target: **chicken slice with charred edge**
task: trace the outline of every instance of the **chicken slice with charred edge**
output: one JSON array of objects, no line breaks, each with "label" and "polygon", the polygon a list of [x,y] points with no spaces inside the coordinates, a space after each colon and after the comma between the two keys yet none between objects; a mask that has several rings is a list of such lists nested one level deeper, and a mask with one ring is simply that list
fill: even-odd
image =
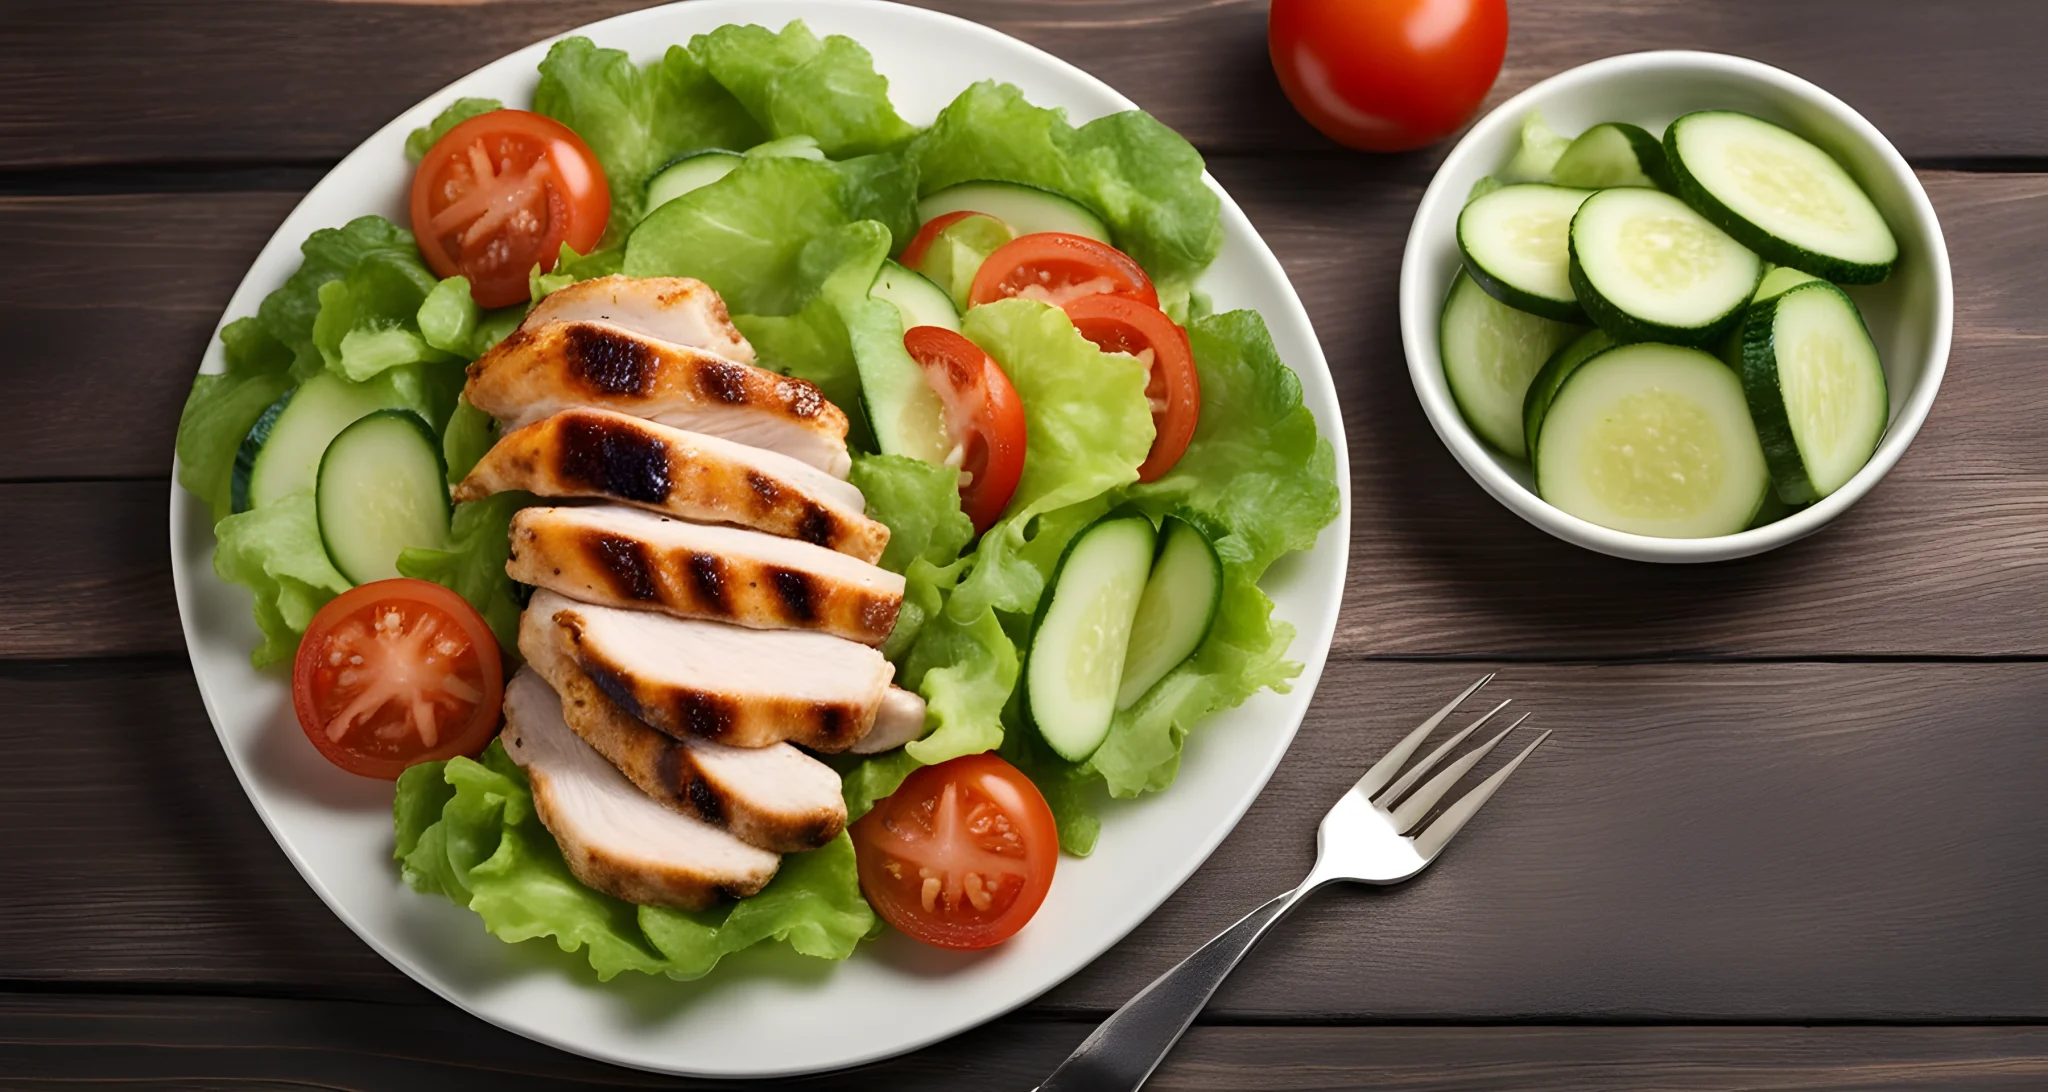
[{"label": "chicken slice with charred edge", "polygon": [[850,472],[846,416],[808,382],[730,360],[704,350],[679,346],[600,322],[559,322],[523,326],[470,364],[464,394],[470,403],[514,429],[571,407],[595,406],[777,452],[842,479]]},{"label": "chicken slice with charred edge", "polygon": [[670,809],[645,794],[567,726],[559,698],[537,674],[524,669],[505,686],[503,741],[508,754],[525,769],[530,779],[536,815],[555,838],[572,873],[587,886],[635,904],[692,909],[706,908],[722,897],[742,898],[760,891],[777,872],[779,857],[716,827]]},{"label": "chicken slice with charred edge", "polygon": [[737,528],[689,522],[619,505],[526,508],[515,515],[510,528],[511,554],[505,570],[514,580],[554,590],[584,602],[721,621],[754,629],[808,629],[876,646],[887,638],[898,614],[904,587],[904,577],[847,555],[803,542]]},{"label": "chicken slice with charred edge", "polygon": [[709,286],[694,278],[678,277],[629,278],[619,274],[572,283],[545,296],[522,321],[521,328],[536,328],[553,322],[601,322],[682,347],[700,349],[742,364],[755,364],[755,351],[731,321],[722,299]]},{"label": "chicken slice with charred edge", "polygon": [[575,407],[516,430],[501,438],[453,491],[457,502],[512,489],[550,497],[590,497],[619,501],[692,520],[733,524],[825,547],[871,563],[879,558],[888,541],[888,527],[864,515],[865,501],[856,487],[787,457],[720,438],[687,432],[618,412]]}]

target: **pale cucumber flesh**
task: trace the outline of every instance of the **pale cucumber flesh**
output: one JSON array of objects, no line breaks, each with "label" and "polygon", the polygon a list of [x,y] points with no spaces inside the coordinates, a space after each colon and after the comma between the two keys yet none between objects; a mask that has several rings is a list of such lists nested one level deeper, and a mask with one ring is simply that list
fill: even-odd
[{"label": "pale cucumber flesh", "polygon": [[1026,699],[1030,718],[1048,744],[1068,761],[1083,761],[1101,745],[1113,720],[1133,623],[1152,564],[1156,534],[1149,520],[1140,515],[1103,519],[1082,532],[1069,547],[1045,593],[1049,601],[1038,622],[1026,665]]},{"label": "pale cucumber flesh", "polygon": [[1162,541],[1134,618],[1116,704],[1118,711],[1131,707],[1162,678],[1193,654],[1208,634],[1220,603],[1223,571],[1217,553],[1200,530],[1187,521],[1169,516],[1163,522],[1160,533]]},{"label": "pale cucumber flesh", "polygon": [[334,567],[355,585],[397,577],[397,556],[408,547],[445,549],[449,542],[450,500],[439,443],[426,423],[408,410],[383,410],[360,419],[336,436],[321,460],[316,498],[321,537]]}]

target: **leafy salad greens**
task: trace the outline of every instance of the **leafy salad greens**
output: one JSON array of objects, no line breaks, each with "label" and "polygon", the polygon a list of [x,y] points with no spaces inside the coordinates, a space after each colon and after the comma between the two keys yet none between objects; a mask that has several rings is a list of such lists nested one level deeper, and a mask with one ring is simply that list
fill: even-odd
[{"label": "leafy salad greens", "polygon": [[[535,298],[578,279],[608,274],[696,276],[718,291],[764,363],[815,382],[853,418],[854,482],[893,535],[881,563],[908,580],[898,625],[884,651],[928,705],[929,734],[894,753],[833,757],[855,818],[920,766],[995,748],[1034,778],[1053,806],[1065,850],[1085,855],[1096,841],[1095,800],[1162,790],[1174,781],[1185,736],[1198,721],[1265,688],[1284,690],[1300,668],[1284,656],[1293,634],[1256,583],[1279,556],[1309,547],[1340,506],[1333,456],[1256,312],[1211,313],[1192,285],[1222,245],[1219,206],[1193,147],[1145,113],[1130,110],[1076,127],[1004,84],[970,86],[925,129],[903,120],[860,44],[792,23],[775,33],[759,26],[723,26],[643,66],[579,37],[558,42],[541,65],[532,108],[574,128],[602,162],[612,189],[612,217],[600,247],[533,276]],[[1021,298],[969,309],[962,329],[1003,367],[1025,404],[1028,438],[1023,477],[1005,517],[977,541],[959,502],[957,470],[874,452],[860,414],[858,361],[904,351],[901,315],[867,291],[882,263],[915,233],[919,197],[971,179],[1024,182],[1094,209],[1155,281],[1168,312],[1185,321],[1204,395],[1199,427],[1182,460],[1158,482],[1136,481],[1153,436],[1146,364],[1083,339],[1059,309]],[[374,216],[308,238],[301,268],[251,316],[223,328],[225,371],[197,379],[179,427],[180,481],[215,511],[218,575],[250,588],[263,638],[251,657],[260,666],[287,661],[313,612],[349,585],[324,554],[310,492],[238,512],[231,485],[237,447],[266,407],[307,378],[325,373],[420,414],[440,433],[451,478],[459,479],[495,438],[493,422],[459,400],[464,365],[518,324],[523,307],[480,313],[460,277],[435,283],[406,230]],[[397,854],[409,885],[468,906],[507,942],[549,935],[608,979],[622,969],[696,978],[727,953],[775,937],[812,956],[842,959],[878,925],[860,894],[848,838],[786,860],[770,887],[751,897],[699,914],[633,906],[579,885],[536,817],[524,775],[495,742],[481,758],[415,765],[397,783]],[[1017,684],[1035,613],[1065,545],[1091,521],[1122,504],[1192,520],[1212,539],[1225,570],[1220,615],[1196,652],[1114,720],[1107,742],[1083,764],[1058,759],[1021,720]],[[478,607],[509,651],[524,595],[504,574],[510,513],[531,499],[515,493],[458,506],[447,548],[406,550],[400,571],[451,587]],[[678,157],[711,148],[755,148],[730,175],[649,211],[646,181]],[[499,104],[463,98],[406,143],[416,159],[449,127]],[[809,137],[822,157],[780,153],[776,142]]]}]

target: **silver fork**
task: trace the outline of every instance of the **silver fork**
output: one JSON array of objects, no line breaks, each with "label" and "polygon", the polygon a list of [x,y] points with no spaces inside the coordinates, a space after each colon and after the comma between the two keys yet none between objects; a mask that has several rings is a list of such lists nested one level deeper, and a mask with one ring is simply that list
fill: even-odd
[{"label": "silver fork", "polygon": [[1551,732],[1545,731],[1511,760],[1426,825],[1415,829],[1450,790],[1527,718],[1527,713],[1471,752],[1449,763],[1417,787],[1460,744],[1504,709],[1512,699],[1502,701],[1440,745],[1404,774],[1401,769],[1434,729],[1495,675],[1488,674],[1466,688],[1377,761],[1327,813],[1319,828],[1317,862],[1303,883],[1256,909],[1141,991],[1093,1032],[1035,1092],[1121,1092],[1140,1088],[1242,958],[1270,928],[1313,891],[1339,880],[1388,886],[1412,878],[1435,861],[1445,846]]}]

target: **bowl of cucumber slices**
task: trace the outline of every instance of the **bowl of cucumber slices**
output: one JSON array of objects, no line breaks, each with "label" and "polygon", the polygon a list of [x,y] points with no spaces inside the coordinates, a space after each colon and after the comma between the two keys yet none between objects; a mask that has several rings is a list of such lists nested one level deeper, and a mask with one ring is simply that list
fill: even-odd
[{"label": "bowl of cucumber slices", "polygon": [[1407,241],[1399,294],[1409,373],[1428,418],[1457,460],[1498,501],[1548,533],[1599,552],[1648,562],[1707,562],[1756,554],[1814,533],[1867,493],[1901,456],[1927,415],[1945,369],[1953,322],[1952,280],[1934,208],[1903,157],[1864,117],[1815,84],[1757,61],[1710,53],[1665,50],[1606,58],[1541,81],[1480,120],[1451,152],[1424,195]]}]

